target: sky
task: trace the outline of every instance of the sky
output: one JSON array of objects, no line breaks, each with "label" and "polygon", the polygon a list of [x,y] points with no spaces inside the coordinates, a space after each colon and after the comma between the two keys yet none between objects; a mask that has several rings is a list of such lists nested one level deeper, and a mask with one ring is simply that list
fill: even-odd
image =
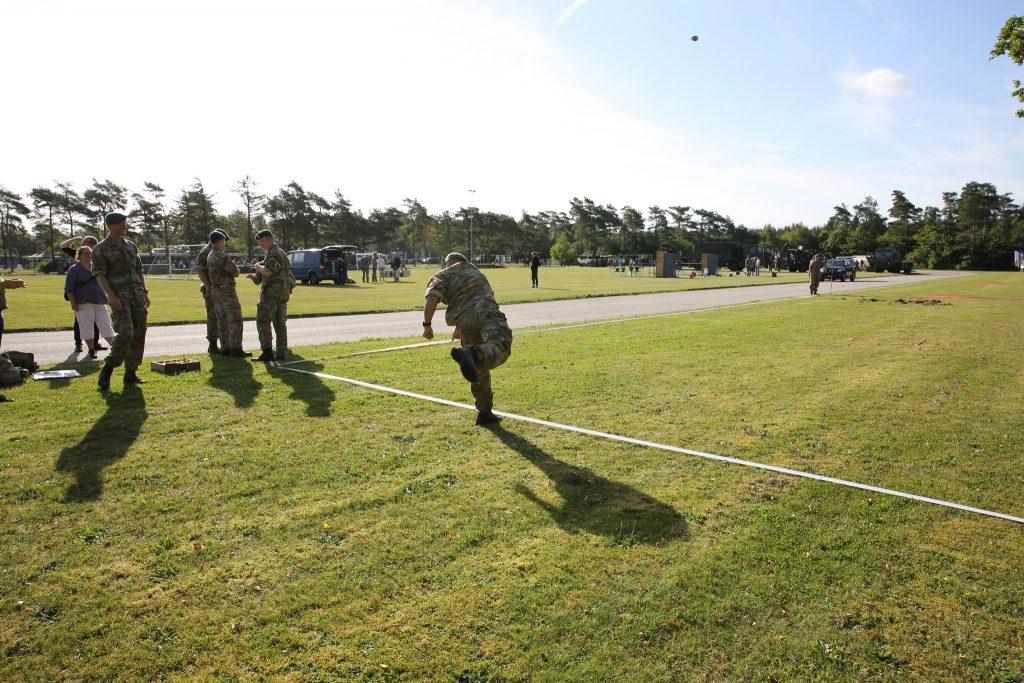
[{"label": "sky", "polygon": [[241,206],[232,188],[247,174],[272,194],[292,180],[330,199],[338,189],[360,211],[401,205],[406,198],[417,198],[432,214],[467,206],[519,216],[522,211],[567,210],[572,196],[621,207],[684,206],[714,210],[748,227],[823,224],[838,204],[854,205],[871,195],[886,212],[897,189],[919,206],[941,206],[941,192],[958,191],[969,181],[989,182],[1020,202],[1024,196],[1024,123],[1009,92],[1024,72],[1007,57],[988,59],[999,30],[1010,16],[1024,13],[1020,0],[618,0],[55,0],[0,0],[0,78],[7,96],[0,112],[0,186],[19,192],[68,180],[82,192],[94,177],[141,189],[143,181],[157,182],[173,195],[200,178],[223,214]]}]

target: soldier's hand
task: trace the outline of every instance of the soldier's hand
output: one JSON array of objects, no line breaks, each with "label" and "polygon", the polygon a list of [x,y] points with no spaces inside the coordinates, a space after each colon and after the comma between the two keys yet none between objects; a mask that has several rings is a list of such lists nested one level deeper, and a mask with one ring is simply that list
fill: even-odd
[{"label": "soldier's hand", "polygon": [[79,305],[76,303],[75,303],[71,305],[72,310],[76,312],[80,311],[79,310]]},{"label": "soldier's hand", "polygon": [[111,295],[109,299],[109,303],[112,309],[119,312],[123,311],[123,305],[115,295]]},{"label": "soldier's hand", "polygon": [[428,340],[432,340],[434,335],[431,327],[424,327],[423,329],[422,336]]},{"label": "soldier's hand", "polygon": [[144,305],[147,310],[150,306],[151,302],[149,297],[147,293],[144,299]]},{"label": "soldier's hand", "polygon": [[461,340],[461,332],[460,327],[456,326],[453,332],[452,336],[452,340]]}]

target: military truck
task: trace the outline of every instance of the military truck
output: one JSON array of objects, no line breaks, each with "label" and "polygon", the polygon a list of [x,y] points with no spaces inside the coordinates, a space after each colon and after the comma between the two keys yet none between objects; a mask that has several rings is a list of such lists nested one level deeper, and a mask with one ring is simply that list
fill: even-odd
[{"label": "military truck", "polygon": [[787,270],[792,273],[801,272],[807,272],[812,256],[812,251],[801,246],[797,247],[790,247],[787,243],[780,252],[777,263],[777,267],[778,271]]},{"label": "military truck", "polygon": [[898,273],[911,274],[913,267],[913,262],[903,258],[903,254],[897,249],[889,247],[881,247],[870,257],[871,270],[877,273],[888,271],[894,273]]}]

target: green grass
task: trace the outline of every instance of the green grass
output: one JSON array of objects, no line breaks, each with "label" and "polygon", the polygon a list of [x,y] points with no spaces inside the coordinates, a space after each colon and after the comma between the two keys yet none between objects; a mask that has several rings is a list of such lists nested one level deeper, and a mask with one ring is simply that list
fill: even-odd
[{"label": "green grass", "polygon": [[[1024,525],[667,452],[619,444],[509,420],[491,431],[472,426],[472,413],[231,359],[218,359],[198,373],[167,377],[146,373],[149,385],[122,393],[119,372],[107,399],[93,390],[95,372],[64,385],[34,383],[5,392],[17,402],[0,404],[5,429],[0,447],[0,609],[0,680],[71,680],[558,681],[1020,681],[1024,676],[1022,648]],[[500,410],[860,481],[1024,516],[1020,407],[1024,404],[1024,281],[1014,274],[990,274],[850,296],[822,297],[597,327],[517,335],[511,360],[493,373]],[[443,347],[331,360],[381,341],[300,349],[312,369],[466,402],[472,399]],[[949,295],[943,306],[913,303]]]},{"label": "green grass", "polygon": [[[784,273],[774,279],[766,272],[757,278],[731,277],[660,279],[649,277],[624,277],[610,274],[607,268],[557,267],[542,268],[540,274],[541,288],[531,289],[528,268],[516,267],[484,269],[501,304],[623,294],[630,294],[804,281],[807,275]],[[298,316],[400,311],[421,308],[424,289],[429,278],[437,269],[419,269],[411,270],[411,276],[400,283],[384,282],[341,287],[328,282],[314,287],[298,285],[289,303],[289,316]],[[62,300],[64,277],[55,275],[28,275],[28,288],[8,291],[9,310],[5,311],[6,329],[12,331],[65,329],[73,319],[69,305]],[[148,282],[151,294],[150,324],[163,324],[205,321],[205,311],[197,280],[151,278]],[[259,289],[248,280],[240,279],[237,287],[245,318],[254,318]]]}]

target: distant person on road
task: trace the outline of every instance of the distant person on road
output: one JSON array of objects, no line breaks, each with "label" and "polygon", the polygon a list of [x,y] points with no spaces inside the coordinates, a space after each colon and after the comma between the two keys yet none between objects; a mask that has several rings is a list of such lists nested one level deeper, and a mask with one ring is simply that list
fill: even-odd
[{"label": "distant person on road", "polygon": [[434,275],[429,282],[425,295],[423,335],[428,340],[433,339],[432,320],[439,302],[446,304],[445,319],[447,324],[454,327],[453,339],[460,339],[462,347],[451,349],[451,356],[459,364],[463,377],[471,383],[471,389],[478,412],[476,425],[486,425],[498,422],[499,418],[493,414],[493,394],[490,381],[490,370],[499,366],[507,360],[511,354],[512,334],[504,314],[500,312],[492,290],[485,276],[461,254],[452,252],[446,256],[443,269]]},{"label": "distant person on road", "polygon": [[[271,230],[261,230],[255,236],[266,255],[263,260],[255,264],[256,273],[247,275],[255,284],[261,285],[260,297],[257,305],[256,324],[262,353],[254,361],[269,362],[275,360],[284,360],[287,355],[288,342],[287,337],[287,305],[294,282],[291,276],[290,263],[286,254],[275,242]],[[273,347],[276,336],[276,355]]]},{"label": "distant person on road", "polygon": [[216,311],[218,328],[222,344],[221,355],[235,357],[248,357],[252,354],[244,351],[242,342],[243,326],[243,315],[237,293],[236,280],[240,272],[236,264],[230,259],[225,250],[227,238],[224,232],[216,230],[208,235],[212,247],[207,259],[208,279],[212,290],[214,307]]},{"label": "distant person on road", "polygon": [[97,330],[101,330],[103,337],[109,344],[113,343],[114,332],[106,306],[108,301],[92,271],[92,248],[83,245],[77,252],[77,262],[67,271],[65,283],[65,293],[81,329],[88,349],[88,358],[97,359]]},{"label": "distant person on road", "polygon": [[103,217],[109,232],[108,236],[93,249],[93,273],[103,290],[112,309],[112,324],[116,335],[97,382],[100,390],[108,390],[113,370],[123,363],[125,367],[124,384],[145,384],[137,372],[143,358],[150,300],[140,257],[136,245],[125,237],[128,229],[126,216],[118,212],[112,212]]},{"label": "distant person on road", "polygon": [[392,270],[393,282],[397,283],[400,282],[400,274],[402,263],[401,258],[395,253],[390,263]]},{"label": "distant person on road", "polygon": [[541,262],[537,251],[532,251],[529,262],[531,273],[532,288],[538,288],[539,284],[538,273]]},{"label": "distant person on road", "polygon": [[[76,259],[78,255],[76,244],[91,248],[95,247],[98,242],[97,238],[93,236],[86,236],[82,237],[72,237],[64,241],[60,245],[60,250],[73,259]],[[82,336],[80,330],[79,322],[76,315],[74,323],[73,332],[76,352],[82,352]],[[98,328],[94,328],[93,335],[96,350],[105,350],[108,348],[99,344],[99,332]]]},{"label": "distant person on road", "polygon": [[809,265],[810,295],[817,295],[819,286],[821,279],[821,269],[824,265],[824,261],[821,254],[815,254]]},{"label": "distant person on road", "polygon": [[[206,311],[208,347],[208,354],[220,354],[223,350],[217,345],[220,337],[216,310],[213,299],[213,294],[208,275],[208,257],[214,245],[208,242],[199,253],[196,259],[195,271],[201,282],[200,291],[203,297]],[[227,238],[227,234],[218,229],[214,231]]]},{"label": "distant person on road", "polygon": [[12,289],[23,288],[27,286],[23,280],[19,279],[5,279],[0,276],[0,345],[2,345],[2,339],[4,328],[4,320],[3,311],[8,308],[6,297],[6,289]]}]

